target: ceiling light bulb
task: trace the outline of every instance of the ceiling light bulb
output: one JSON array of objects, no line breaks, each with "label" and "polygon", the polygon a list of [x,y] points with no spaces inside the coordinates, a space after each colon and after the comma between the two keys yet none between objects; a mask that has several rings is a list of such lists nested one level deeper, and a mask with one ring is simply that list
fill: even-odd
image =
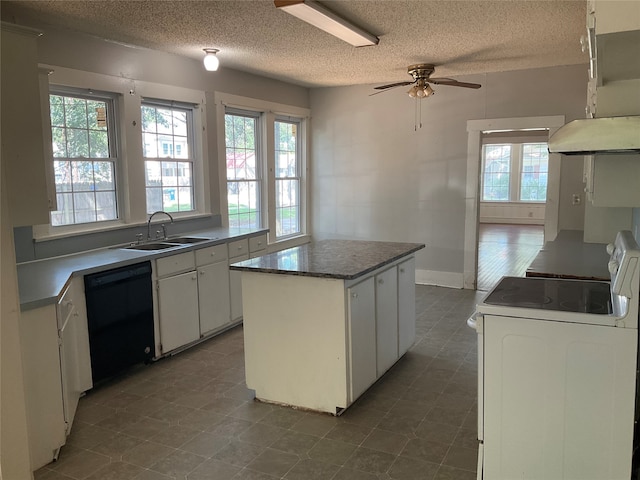
[{"label": "ceiling light bulb", "polygon": [[410,88],[410,90],[406,93],[412,98],[416,98],[418,89],[419,88],[415,85]]},{"label": "ceiling light bulb", "polygon": [[216,54],[220,50],[211,48],[206,48],[202,49],[207,53],[206,54],[203,60],[204,66],[207,71],[217,71],[219,66],[219,60]]},{"label": "ceiling light bulb", "polygon": [[432,95],[435,93],[431,86],[428,84],[427,83],[424,89],[425,95],[427,97]]},{"label": "ceiling light bulb", "polygon": [[416,97],[420,98],[424,98],[428,96],[427,91],[426,93],[425,89],[419,88],[416,93]]}]

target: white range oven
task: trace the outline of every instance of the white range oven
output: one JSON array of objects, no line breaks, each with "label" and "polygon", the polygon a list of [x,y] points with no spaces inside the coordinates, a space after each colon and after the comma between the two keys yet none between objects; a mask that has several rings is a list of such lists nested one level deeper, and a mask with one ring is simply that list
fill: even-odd
[{"label": "white range oven", "polygon": [[629,480],[632,475],[636,394],[636,373],[638,369],[638,316],[640,273],[640,248],[629,231],[621,231],[609,247],[611,282],[534,278],[504,277],[482,302],[467,323],[478,332],[478,480],[561,480]]}]

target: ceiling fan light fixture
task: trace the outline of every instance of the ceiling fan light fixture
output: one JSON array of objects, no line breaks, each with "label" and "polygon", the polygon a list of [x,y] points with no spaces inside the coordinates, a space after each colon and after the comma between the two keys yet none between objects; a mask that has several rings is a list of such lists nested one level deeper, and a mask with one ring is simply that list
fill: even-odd
[{"label": "ceiling fan light fixture", "polygon": [[354,25],[336,14],[322,5],[312,0],[274,0],[275,7],[280,9],[356,47],[369,46],[377,45],[380,41],[377,37]]},{"label": "ceiling fan light fixture", "polygon": [[207,71],[217,71],[219,66],[219,59],[216,55],[219,51],[218,49],[210,48],[204,48],[205,56],[203,60],[204,66]]}]

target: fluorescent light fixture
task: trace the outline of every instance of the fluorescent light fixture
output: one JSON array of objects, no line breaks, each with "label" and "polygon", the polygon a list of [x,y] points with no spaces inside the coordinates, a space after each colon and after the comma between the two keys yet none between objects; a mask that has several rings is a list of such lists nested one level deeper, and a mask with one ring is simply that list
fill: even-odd
[{"label": "fluorescent light fixture", "polygon": [[203,60],[204,66],[207,71],[217,71],[219,66],[219,60],[216,54],[219,50],[211,48],[206,48],[202,50],[204,50],[206,54]]},{"label": "fluorescent light fixture", "polygon": [[274,0],[275,6],[292,15],[352,45],[357,47],[377,45],[380,41],[377,37],[363,30],[340,17],[322,5],[312,0]]}]

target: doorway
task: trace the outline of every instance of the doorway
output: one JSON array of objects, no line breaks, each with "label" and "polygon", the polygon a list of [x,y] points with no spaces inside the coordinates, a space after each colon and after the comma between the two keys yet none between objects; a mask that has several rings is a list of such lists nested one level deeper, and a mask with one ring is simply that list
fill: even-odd
[{"label": "doorway", "polygon": [[[479,187],[482,141],[482,136],[500,132],[525,132],[533,130],[544,130],[548,132],[547,139],[560,127],[565,123],[564,116],[551,116],[547,117],[529,117],[483,120],[471,120],[467,121],[468,142],[465,226],[464,277],[464,288],[476,289],[478,285],[478,266],[480,191]],[[560,180],[560,154],[549,154],[549,170],[545,216],[543,235],[543,242],[555,239],[558,229]]]}]

